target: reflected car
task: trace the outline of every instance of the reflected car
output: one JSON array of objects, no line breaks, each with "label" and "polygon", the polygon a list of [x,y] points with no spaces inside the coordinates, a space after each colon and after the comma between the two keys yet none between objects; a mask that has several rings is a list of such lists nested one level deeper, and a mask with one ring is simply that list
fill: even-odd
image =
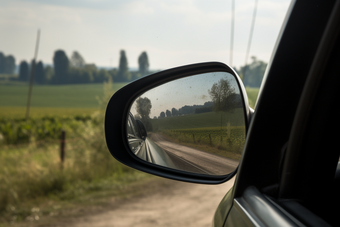
[{"label": "reflected car", "polygon": [[167,153],[149,138],[146,130],[145,126],[142,121],[138,119],[136,120],[130,112],[127,121],[127,137],[130,148],[134,154],[139,158],[150,163],[168,167],[172,168],[176,168],[170,157],[169,157]]}]

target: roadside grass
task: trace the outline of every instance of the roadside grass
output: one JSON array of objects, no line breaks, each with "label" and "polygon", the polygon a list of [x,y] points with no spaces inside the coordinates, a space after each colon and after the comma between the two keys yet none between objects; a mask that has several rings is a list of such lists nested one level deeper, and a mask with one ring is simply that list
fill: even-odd
[{"label": "roadside grass", "polygon": [[[83,115],[90,115],[94,113],[94,112],[98,110],[98,108],[73,108],[53,107],[31,107],[30,110],[30,117],[34,118],[50,116],[48,117],[69,117]],[[10,106],[0,106],[0,118],[9,118],[7,117],[16,118],[25,118],[26,112],[26,107]]]},{"label": "roadside grass", "polygon": [[[91,127],[88,125],[83,127],[83,132],[78,139],[70,142],[66,141],[65,162],[61,165],[59,154],[59,143],[31,143],[27,146],[10,146],[2,147],[0,154],[0,198],[0,223],[4,224],[13,222],[30,221],[38,220],[42,216],[51,215],[49,216],[57,215],[55,206],[61,206],[66,205],[73,201],[86,203],[85,197],[92,198],[93,192],[98,196],[98,192],[111,190],[110,195],[124,196],[124,191],[127,185],[131,183],[148,177],[148,175],[134,170],[121,164],[111,157],[106,147],[102,130],[97,127]],[[108,192],[106,194],[99,193],[102,196],[107,196]]]},{"label": "roadside grass", "polygon": [[179,140],[175,138],[167,136],[166,134],[160,134],[167,140],[171,142],[177,143],[181,145],[191,147],[200,150],[210,153],[218,155],[238,161],[240,161],[242,154],[235,153],[221,150],[217,147],[215,147],[199,143],[185,142]]},{"label": "roadside grass", "polygon": [[168,140],[187,146],[191,147],[210,153],[229,158],[236,160],[240,160],[245,140],[245,130],[244,126],[231,126],[227,127],[222,127],[224,128],[216,127],[199,128],[189,129],[165,130],[160,133]]}]

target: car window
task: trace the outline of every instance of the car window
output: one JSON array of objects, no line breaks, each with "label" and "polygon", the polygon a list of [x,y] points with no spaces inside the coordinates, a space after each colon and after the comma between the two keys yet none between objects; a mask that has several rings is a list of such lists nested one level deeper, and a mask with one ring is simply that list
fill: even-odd
[{"label": "car window", "polygon": [[[102,182],[110,176],[110,182],[117,182],[121,183],[120,179],[129,177],[133,173],[112,160],[103,141],[104,135],[103,125],[106,106],[111,96],[126,84],[162,70],[193,63],[216,61],[230,64],[244,80],[249,98],[250,106],[254,107],[263,74],[270,57],[290,0],[259,2],[251,46],[247,62],[246,51],[255,1],[246,0],[236,1],[233,38],[231,35],[231,1],[220,0],[214,1],[187,0],[181,1],[135,1],[61,1],[17,0],[15,1],[0,1],[0,101],[0,182],[7,182],[0,185],[0,216],[12,223],[21,220],[36,221],[43,216],[53,216],[59,214],[63,207],[53,202],[75,199],[98,187],[92,182]],[[128,134],[141,139],[140,131],[135,119],[131,118],[126,122]],[[45,209],[34,201],[42,198],[43,204],[51,204]],[[74,191],[78,182],[84,190]],[[145,130],[149,130],[150,125],[145,124]],[[235,40],[231,46],[231,39]]]}]

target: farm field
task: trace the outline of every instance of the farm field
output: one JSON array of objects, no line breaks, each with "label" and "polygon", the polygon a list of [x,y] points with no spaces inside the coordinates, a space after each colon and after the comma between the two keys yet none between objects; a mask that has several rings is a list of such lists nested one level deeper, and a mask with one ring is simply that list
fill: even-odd
[{"label": "farm field", "polygon": [[217,127],[226,126],[228,121],[230,122],[231,126],[237,126],[244,125],[243,113],[241,108],[237,108],[232,112],[223,113],[219,112],[211,112],[198,114],[194,114],[174,117],[156,119],[152,119],[151,121],[153,128],[153,130],[158,131],[156,130],[175,129],[199,128],[208,127]]},{"label": "farm field", "polygon": [[243,113],[241,108],[237,108],[232,112],[212,112],[204,113],[157,119],[151,119],[152,128],[153,128],[152,132],[161,133],[167,140],[187,146],[202,150],[211,153],[236,160],[239,160],[245,140],[245,125],[243,117]]},{"label": "farm field", "polygon": [[[103,84],[82,84],[80,85],[37,85],[33,86],[31,105],[33,107],[47,107],[70,108],[98,108],[99,106],[98,101],[96,97],[103,97]],[[0,107],[7,107],[11,106],[20,107],[25,107],[27,102],[28,86],[20,85],[0,85]],[[125,85],[127,83],[113,83],[112,89],[112,93]]]},{"label": "farm field", "polygon": [[201,150],[218,155],[236,160],[240,159],[244,143],[245,143],[245,126],[229,126],[224,128],[217,127],[195,128],[188,129],[168,130],[163,131],[161,134],[171,141],[174,142]]}]

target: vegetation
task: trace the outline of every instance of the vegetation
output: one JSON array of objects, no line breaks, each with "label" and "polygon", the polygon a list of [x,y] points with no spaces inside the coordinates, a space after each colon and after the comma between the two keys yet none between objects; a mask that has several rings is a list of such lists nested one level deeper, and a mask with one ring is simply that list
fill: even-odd
[{"label": "vegetation", "polygon": [[254,56],[252,56],[252,61],[251,63],[244,66],[242,66],[238,69],[236,69],[238,73],[243,80],[244,85],[247,87],[254,87],[259,88],[261,84],[267,65],[268,64],[258,59]]},{"label": "vegetation", "polygon": [[237,160],[241,157],[242,150],[245,142],[245,126],[228,126],[223,128],[219,127],[193,128],[187,129],[170,130],[166,130],[162,131],[162,134],[167,136],[167,138],[178,143],[197,148],[205,151],[211,153],[230,158]]},{"label": "vegetation", "polygon": [[249,103],[249,105],[252,109],[253,108],[255,107],[256,101],[258,97],[259,89],[257,88],[251,88],[247,87],[246,89]]},{"label": "vegetation", "polygon": [[1,51],[0,54],[0,74],[12,74],[14,73],[15,65],[15,58],[11,55],[5,56]]},{"label": "vegetation", "polygon": [[[8,86],[0,85],[0,149],[0,223],[6,223],[23,220],[35,220],[42,216],[57,215],[67,201],[77,201],[99,191],[107,190],[111,193],[118,193],[126,190],[126,185],[137,180],[146,179],[147,175],[133,170],[120,164],[112,158],[107,150],[103,130],[104,110],[109,97],[125,83],[105,84],[105,98],[101,99],[95,98],[103,96],[103,86],[98,84],[70,85],[37,85],[33,89],[31,116],[29,120],[24,119],[27,93],[27,84],[19,84]],[[153,127],[153,131],[159,133],[179,143],[238,160],[240,156],[240,148],[238,144],[242,143],[241,128],[243,122],[241,109],[237,108],[232,111],[226,112],[206,112],[181,116],[177,116],[177,110],[172,110],[172,117],[157,119],[149,119]],[[66,130],[66,146],[65,161],[61,165],[60,156],[60,143],[59,138],[61,129]],[[255,101],[258,89],[247,89],[251,102]],[[195,134],[195,142],[191,135]]]},{"label": "vegetation", "polygon": [[[31,103],[31,107],[47,107],[70,108],[74,109],[77,108],[98,108],[99,106],[97,97],[103,97],[103,84],[83,84],[81,85],[52,85],[47,86],[45,85],[37,85],[33,87]],[[0,100],[0,107],[26,107],[28,88],[28,86],[12,85],[0,85],[0,97],[2,97]],[[112,90],[110,94],[111,95],[116,91],[127,84],[125,83],[114,83],[112,86]],[[24,116],[25,112],[21,115]]]},{"label": "vegetation", "polygon": [[155,119],[151,119],[152,126],[154,131],[158,131],[167,129],[172,130],[194,128],[217,127],[222,127],[226,126],[229,121],[232,126],[240,126],[244,125],[243,110],[244,109],[238,108],[231,112],[210,112],[206,113],[185,115],[174,117],[170,117]]},{"label": "vegetation", "polygon": [[145,52],[146,51],[142,52],[138,59],[139,69],[139,73],[140,71],[141,76],[144,76],[148,74],[149,70],[149,62],[147,53]]},{"label": "vegetation", "polygon": [[[60,162],[59,153],[59,143],[53,142],[44,142],[36,143],[32,142],[28,145],[22,146],[10,146],[0,149],[0,223],[27,220],[37,220],[43,216],[57,215],[61,208],[60,206],[67,201],[74,201],[95,192],[107,189],[116,193],[122,190],[128,184],[146,176],[123,165],[113,159],[107,150],[102,130],[102,127],[95,127],[89,122],[81,126],[82,133],[77,134],[77,138],[66,140],[65,160],[63,164]],[[58,205],[58,209],[54,208]]]},{"label": "vegetation", "polygon": [[[112,92],[112,84],[105,84],[105,97],[100,99],[100,110],[90,115],[86,115],[62,117],[38,117],[27,120],[15,118],[1,118],[0,123],[1,146],[0,153],[0,224],[24,220],[37,220],[43,216],[56,215],[60,210],[52,207],[59,207],[67,201],[74,201],[97,191],[108,190],[117,194],[128,184],[137,180],[144,179],[147,175],[140,173],[120,164],[111,157],[107,149],[104,137],[104,108]],[[60,155],[60,142],[59,138],[61,129],[66,130],[65,162],[61,162]]]}]

